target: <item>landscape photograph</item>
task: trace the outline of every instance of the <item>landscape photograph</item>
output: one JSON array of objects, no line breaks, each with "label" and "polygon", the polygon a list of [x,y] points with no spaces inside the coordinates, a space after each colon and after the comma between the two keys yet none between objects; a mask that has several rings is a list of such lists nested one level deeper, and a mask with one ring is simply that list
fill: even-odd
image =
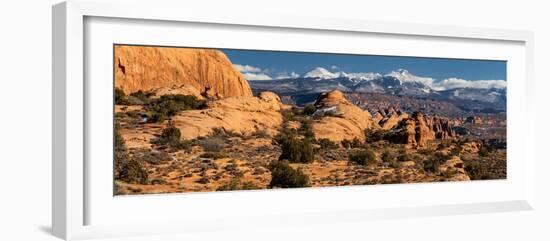
[{"label": "landscape photograph", "polygon": [[507,81],[506,61],[329,53],[127,45],[115,44],[113,54],[113,161],[114,195],[126,195],[298,188],[312,188],[346,186],[448,182],[464,182],[507,179],[506,125]]}]

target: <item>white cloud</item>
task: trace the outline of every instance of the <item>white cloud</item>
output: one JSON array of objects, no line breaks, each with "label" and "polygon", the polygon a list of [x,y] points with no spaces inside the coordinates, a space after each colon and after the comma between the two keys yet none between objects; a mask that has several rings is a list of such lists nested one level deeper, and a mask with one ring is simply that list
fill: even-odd
[{"label": "white cloud", "polygon": [[332,65],[330,68],[334,70],[340,69],[339,68],[339,67],[335,65]]},{"label": "white cloud", "polygon": [[248,65],[245,65],[233,64],[234,67],[242,73],[257,73],[262,72],[262,69],[260,68]]},{"label": "white cloud", "polygon": [[242,73],[246,80],[272,80],[272,76],[271,78],[269,75],[261,73]]},{"label": "white cloud", "polygon": [[435,90],[439,91],[460,88],[467,88],[488,89],[493,88],[502,89],[506,88],[506,81],[502,80],[467,80],[456,78],[449,78],[438,82],[434,82],[431,87]]},{"label": "white cloud", "polygon": [[291,74],[286,74],[286,73],[278,75],[275,79],[285,79],[296,78],[300,77],[300,75],[293,71],[293,72],[289,73]]}]

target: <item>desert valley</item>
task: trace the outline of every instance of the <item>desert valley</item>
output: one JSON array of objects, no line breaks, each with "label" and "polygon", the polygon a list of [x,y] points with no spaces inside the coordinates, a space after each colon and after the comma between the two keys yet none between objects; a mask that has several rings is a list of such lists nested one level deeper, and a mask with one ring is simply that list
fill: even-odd
[{"label": "desert valley", "polygon": [[332,71],[317,67],[298,76],[266,80],[249,80],[241,73],[223,51],[214,49],[176,48],[115,45],[114,58],[115,85],[114,90],[114,161],[115,195],[186,192],[196,192],[285,188],[484,180],[506,178],[506,89],[465,87],[441,88],[403,69],[397,69],[387,74],[370,73],[361,75]]}]

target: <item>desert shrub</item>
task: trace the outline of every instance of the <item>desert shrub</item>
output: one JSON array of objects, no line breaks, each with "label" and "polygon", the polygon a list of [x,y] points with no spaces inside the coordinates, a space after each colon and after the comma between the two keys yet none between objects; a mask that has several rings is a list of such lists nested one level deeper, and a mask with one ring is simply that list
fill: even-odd
[{"label": "desert shrub", "polygon": [[381,156],[382,161],[385,162],[390,162],[394,161],[396,157],[395,156],[390,150],[386,149],[387,150],[384,150]]},{"label": "desert shrub", "polygon": [[126,150],[125,143],[125,142],[121,135],[119,131],[120,127],[117,123],[114,128],[114,142],[115,150],[118,149],[122,149]]},{"label": "desert shrub", "polygon": [[224,184],[217,189],[217,191],[221,191],[240,190],[253,190],[260,189],[259,187],[250,182],[241,182],[243,181],[239,178],[234,178],[229,182]]},{"label": "desert shrub", "polygon": [[490,173],[488,172],[488,168],[486,164],[476,160],[472,161],[465,162],[465,167],[464,169],[472,181],[473,180],[485,180],[490,179]]},{"label": "desert shrub", "polygon": [[435,173],[439,172],[439,166],[445,162],[447,159],[448,161],[449,156],[444,154],[441,152],[435,152],[433,155],[429,156],[424,160],[423,165],[423,169],[428,172]]},{"label": "desert shrub", "polygon": [[165,144],[179,141],[181,137],[181,133],[180,129],[174,126],[168,126],[167,128],[163,129],[163,130],[158,140],[163,144]]},{"label": "desert shrub", "polygon": [[478,155],[481,157],[487,157],[489,154],[489,149],[484,147],[483,147],[479,149]]},{"label": "desert shrub", "polygon": [[309,163],[313,162],[314,158],[314,153],[312,144],[306,139],[300,140],[295,137],[291,135],[292,136],[286,136],[285,139],[280,140],[280,144],[281,146],[282,152],[278,160],[287,160],[294,163]]},{"label": "desert shrub", "polygon": [[457,144],[457,145],[453,147],[450,151],[450,155],[455,156],[459,156],[462,151],[462,146]]},{"label": "desert shrub", "polygon": [[304,116],[305,115],[311,115],[316,112],[316,108],[315,106],[310,104],[310,105],[305,106],[302,112]]},{"label": "desert shrub", "polygon": [[208,184],[210,182],[210,178],[209,178],[205,176],[203,177],[202,177],[196,181],[197,183],[204,184]]},{"label": "desert shrub", "polygon": [[351,142],[351,147],[354,148],[362,148],[366,146],[364,144],[359,138],[355,137],[354,138]]},{"label": "desert shrub", "polygon": [[420,149],[416,152],[423,155],[430,156],[434,155],[434,150],[429,148],[422,148],[424,149]]},{"label": "desert shrub", "polygon": [[459,172],[455,169],[449,168],[447,169],[442,173],[445,178],[451,178],[457,174]]},{"label": "desert shrub", "polygon": [[274,144],[281,145],[282,145],[282,143],[291,138],[296,138],[294,137],[298,134],[295,129],[288,128],[287,124],[283,124],[283,126],[280,131],[273,139]]},{"label": "desert shrub", "polygon": [[379,130],[371,129],[365,129],[364,132],[366,138],[366,142],[368,143],[372,143],[377,142],[383,140],[386,136],[388,132],[388,131],[380,129]]},{"label": "desert shrub", "polygon": [[129,96],[133,97],[137,99],[143,103],[144,104],[148,104],[150,102],[150,98],[152,95],[152,93],[148,93],[144,92],[141,90],[138,91],[133,93],[132,92]]},{"label": "desert shrub", "polygon": [[147,122],[150,123],[158,123],[163,121],[166,120],[166,116],[160,113],[154,112],[150,114],[149,118],[147,118]]},{"label": "desert shrub", "polygon": [[320,138],[322,139],[318,139],[317,141],[321,148],[322,149],[338,149],[339,145],[336,143],[327,138]]},{"label": "desert shrub", "polygon": [[387,163],[389,163],[389,167],[394,168],[399,168],[401,167],[401,163],[394,159],[392,159],[392,160]]},{"label": "desert shrub", "polygon": [[305,187],[309,186],[309,180],[308,176],[304,174],[301,170],[294,169],[285,161],[274,161],[269,164],[268,168],[271,173],[271,181],[269,185],[270,188],[276,187],[285,188],[292,188]]},{"label": "desert shrub", "polygon": [[114,128],[114,175],[115,179],[120,179],[120,177],[122,170],[126,165],[128,161],[129,158],[125,144],[125,142],[121,135],[119,131],[120,127],[117,123]]},{"label": "desert shrub", "polygon": [[396,159],[401,162],[408,161],[412,159],[411,155],[407,153],[408,152],[404,149],[401,149],[398,154]]},{"label": "desert shrub", "polygon": [[152,139],[152,143],[160,146],[167,147],[172,148],[170,149],[177,150],[188,149],[191,147],[191,143],[189,141],[181,140],[181,131],[176,127],[172,125],[169,125],[168,127],[164,129],[159,137],[153,140]]},{"label": "desert shrub", "polygon": [[152,164],[159,164],[163,163],[172,159],[172,158],[168,153],[164,152],[152,151],[148,149],[143,149],[133,154],[133,159],[139,162],[146,162]]},{"label": "desert shrub", "polygon": [[315,137],[315,135],[312,129],[312,124],[310,119],[305,118],[300,121],[301,123],[299,130],[298,128],[298,133],[304,136],[304,138],[310,139],[314,139]]},{"label": "desert shrub", "polygon": [[117,87],[114,91],[114,101],[116,105],[125,105],[127,104],[126,99],[126,95],[123,90]]},{"label": "desert shrub", "polygon": [[280,111],[284,122],[293,121],[295,120],[295,114],[292,109],[285,109]]},{"label": "desert shrub", "polygon": [[437,147],[438,150],[440,150],[444,149],[448,147],[450,147],[451,143],[452,142],[446,141],[442,141],[444,142],[439,143]]},{"label": "desert shrub", "polygon": [[371,150],[367,149],[361,149],[359,150],[353,150],[353,151],[349,153],[349,161],[354,164],[363,165],[368,166],[376,164],[376,157],[375,153]]},{"label": "desert shrub", "polygon": [[151,179],[151,184],[154,185],[162,185],[167,184],[167,181],[165,179],[158,177],[156,178],[152,180]]},{"label": "desert shrub", "polygon": [[351,141],[347,139],[343,139],[341,142],[341,144],[343,147],[348,149],[351,148],[351,143],[352,143]]},{"label": "desert shrub", "polygon": [[146,171],[140,162],[130,159],[122,168],[119,179],[124,181],[125,182],[135,184],[147,184],[148,182],[148,175]]},{"label": "desert shrub", "polygon": [[203,109],[206,106],[205,101],[197,99],[196,97],[191,95],[186,95],[176,94],[174,95],[164,95],[157,99],[151,100],[149,102],[146,106],[146,109],[151,112],[151,116],[155,116],[155,118],[151,118],[148,120],[149,122],[160,121],[173,116],[182,111],[187,110]]},{"label": "desert shrub", "polygon": [[205,152],[200,155],[201,158],[205,158],[216,159],[226,158],[229,156],[226,153],[222,152]]},{"label": "desert shrub", "polygon": [[222,138],[217,136],[212,136],[201,139],[199,142],[199,144],[203,149],[204,150],[208,152],[220,152],[224,149],[226,145],[226,141]]},{"label": "desert shrub", "polygon": [[269,138],[270,136],[268,132],[266,131],[268,130],[262,129],[257,129],[249,135],[259,138]]}]

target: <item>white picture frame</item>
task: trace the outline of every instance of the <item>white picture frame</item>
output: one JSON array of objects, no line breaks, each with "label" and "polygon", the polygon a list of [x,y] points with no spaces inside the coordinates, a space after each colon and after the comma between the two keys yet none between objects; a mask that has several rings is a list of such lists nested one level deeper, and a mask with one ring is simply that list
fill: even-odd
[{"label": "white picture frame", "polygon": [[[486,29],[478,28],[351,20],[345,19],[306,18],[273,15],[247,16],[208,14],[185,2],[168,0],[141,2],[117,0],[108,1],[72,0],[54,6],[52,15],[53,35],[53,94],[53,166],[52,223],[54,235],[66,240],[131,235],[189,232],[236,227],[240,225],[292,225],[304,222],[319,223],[371,220],[401,217],[416,217],[505,211],[532,210],[534,200],[534,179],[535,167],[533,123],[526,117],[532,113],[530,108],[533,78],[533,35],[530,31]],[[353,187],[217,193],[177,195],[154,195],[117,198],[110,196],[97,197],[95,190],[104,186],[95,183],[94,174],[89,174],[90,169],[98,170],[99,166],[88,161],[91,144],[86,141],[90,131],[90,114],[94,106],[90,106],[89,101],[95,94],[87,91],[101,86],[86,82],[88,68],[96,68],[96,60],[88,60],[89,47],[96,49],[95,45],[86,45],[87,35],[95,35],[91,39],[112,44],[124,39],[126,43],[152,43],[162,45],[178,45],[179,41],[168,36],[155,40],[137,33],[131,37],[132,31],[119,36],[109,34],[100,27],[111,24],[111,31],[121,27],[116,22],[147,25],[148,29],[162,36],[163,23],[179,29],[179,24],[213,26],[212,32],[219,27],[231,31],[263,32],[267,35],[296,31],[321,35],[371,34],[399,39],[418,38],[424,41],[450,41],[444,45],[468,46],[487,50],[484,55],[513,62],[510,91],[508,119],[510,131],[508,138],[514,141],[508,146],[514,150],[509,156],[516,165],[510,165],[512,176],[503,182],[444,183],[404,185],[383,185],[379,187]],[[242,200],[252,200],[266,204],[290,197],[305,201],[293,206],[283,203],[281,207],[260,208],[250,203],[245,211]],[[383,197],[416,196],[423,194],[430,198],[441,191],[450,193],[440,200],[385,201]],[[333,197],[330,201],[341,205],[343,201],[350,200],[344,209],[321,201],[319,205],[311,204],[310,200],[326,200]],[[352,201],[364,197],[365,193],[376,194],[376,198],[369,198],[370,208],[359,208],[366,202]],[[215,209],[216,213],[207,213],[207,209],[232,204],[235,210]],[[468,189],[472,191],[469,197],[455,198],[451,193],[461,194]],[[138,218],[130,214],[140,206],[147,205]],[[510,47],[506,54],[498,55],[500,45]],[[395,51],[395,54],[416,56],[413,50],[407,53]],[[255,48],[274,49],[260,42]],[[196,218],[193,222],[180,216],[185,215]],[[112,130],[107,128],[106,133],[112,136]],[[205,47],[217,47],[215,42]],[[97,24],[91,29],[86,24]],[[287,50],[292,47],[280,45]],[[163,213],[162,220],[157,213]],[[180,43],[187,46],[191,43]]]}]

